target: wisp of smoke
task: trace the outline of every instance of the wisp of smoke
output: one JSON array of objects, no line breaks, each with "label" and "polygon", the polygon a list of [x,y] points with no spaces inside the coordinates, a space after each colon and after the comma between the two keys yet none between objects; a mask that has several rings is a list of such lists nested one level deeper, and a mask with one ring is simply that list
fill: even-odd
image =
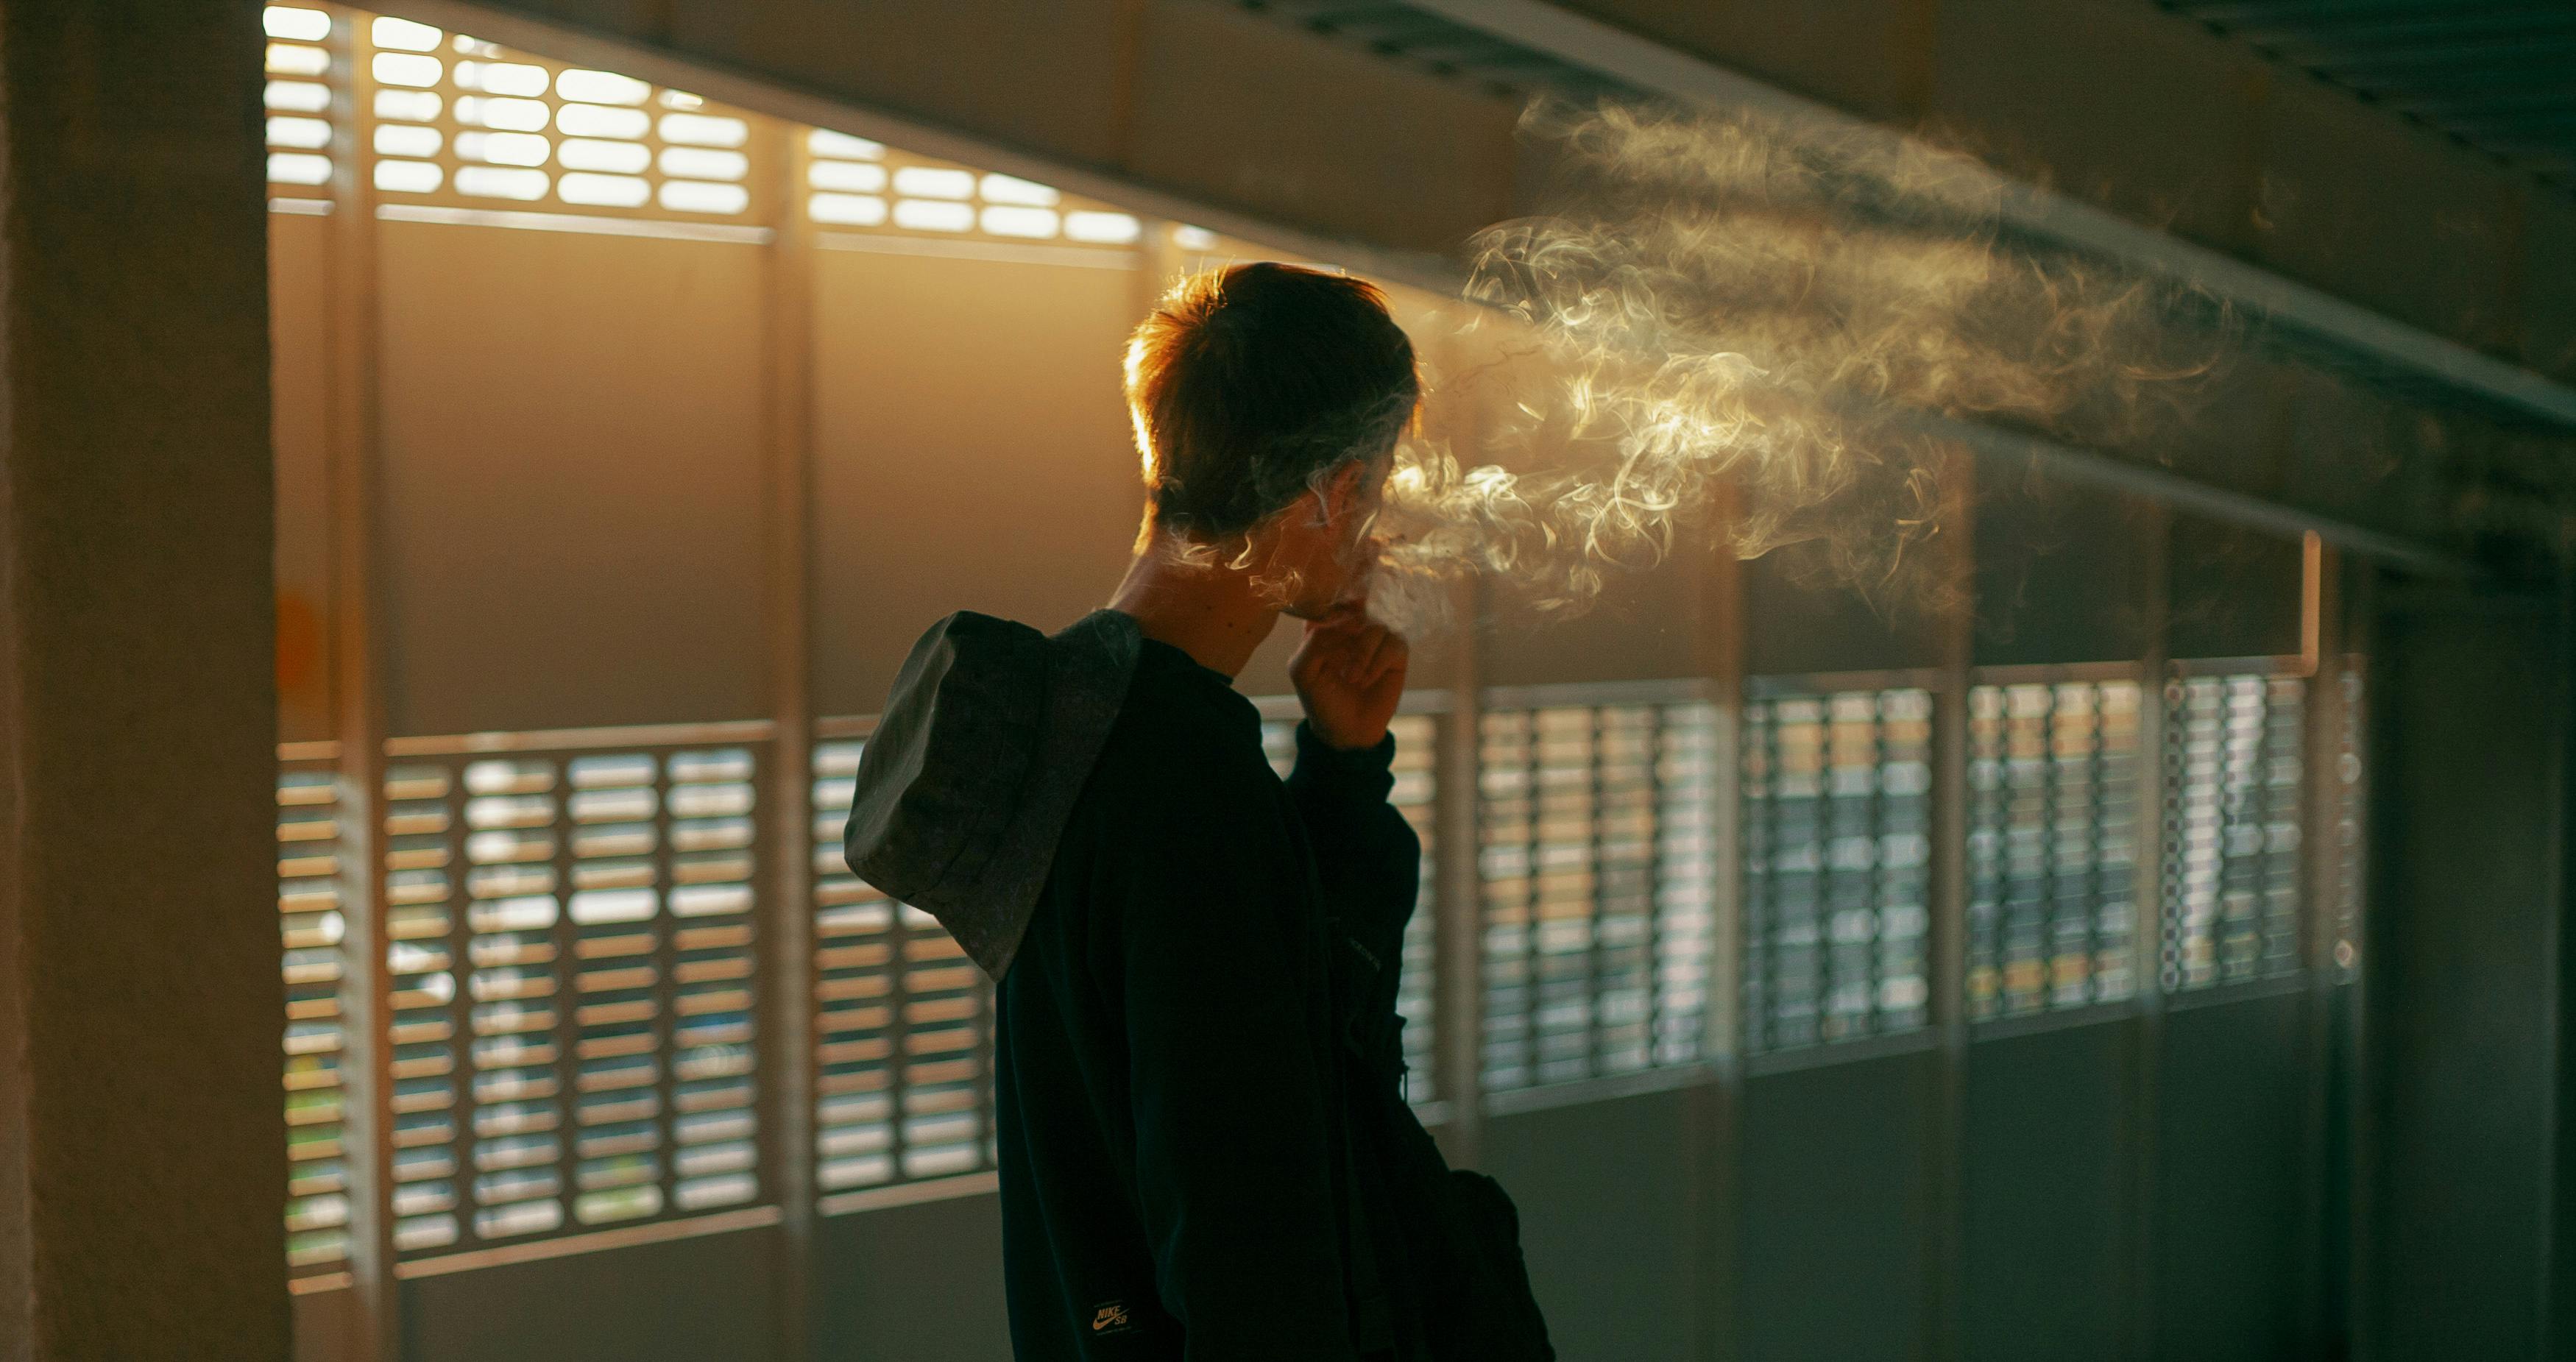
[{"label": "wisp of smoke", "polygon": [[1923,415],[1995,422],[2097,446],[2133,445],[2180,411],[2229,346],[2226,312],[2184,285],[2127,276],[2011,240],[2003,230],[2000,178],[1968,157],[1893,134],[1808,131],[1758,119],[1609,106],[1538,105],[1523,130],[1555,151],[1562,176],[1550,213],[1491,226],[1472,242],[1467,296],[1485,330],[1547,377],[1495,398],[1457,375],[1433,399],[1507,406],[1483,451],[1507,464],[1471,466],[1435,441],[1402,446],[1378,532],[1390,539],[1372,590],[1373,614],[1418,635],[1443,629],[1458,576],[1485,573],[1545,613],[1577,612],[1596,600],[1610,574],[1663,560],[1726,480],[1742,494],[1721,542],[1742,557],[1809,542],[1834,575],[1882,600],[1936,596],[1946,579],[1919,547],[1939,530],[1945,472],[1961,454],[1921,430]]}]

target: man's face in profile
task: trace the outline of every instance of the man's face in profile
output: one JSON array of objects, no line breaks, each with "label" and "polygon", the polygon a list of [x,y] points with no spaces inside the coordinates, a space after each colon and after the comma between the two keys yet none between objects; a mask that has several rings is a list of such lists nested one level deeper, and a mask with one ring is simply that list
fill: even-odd
[{"label": "man's face in profile", "polygon": [[1383,501],[1385,484],[1393,463],[1391,454],[1344,466],[1316,495],[1320,500],[1320,515],[1292,515],[1283,523],[1276,561],[1294,572],[1293,585],[1284,613],[1299,619],[1318,619],[1343,606],[1365,602],[1370,572],[1384,545],[1372,532]]}]

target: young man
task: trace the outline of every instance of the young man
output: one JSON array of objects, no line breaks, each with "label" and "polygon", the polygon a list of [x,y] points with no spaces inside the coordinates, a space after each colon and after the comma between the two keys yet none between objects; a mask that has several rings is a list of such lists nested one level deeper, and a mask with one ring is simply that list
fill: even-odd
[{"label": "young man", "polygon": [[[1006,1287],[1018,1359],[1353,1362],[1421,1331],[1390,1316],[1388,1280],[1400,1277],[1378,1155],[1357,1152],[1350,1083],[1401,1110],[1394,963],[1416,892],[1417,838],[1389,803],[1392,718],[1406,680],[1407,644],[1362,613],[1380,487],[1420,393],[1410,344],[1364,281],[1258,263],[1186,279],[1136,332],[1127,355],[1127,393],[1144,462],[1147,513],[1133,564],[1107,607],[1054,637],[971,613],[944,619],[915,647],[862,763],[846,847],[853,870],[893,896],[933,912],[998,984],[996,1088]],[[1291,673],[1304,708],[1295,773],[1283,784],[1265,761],[1256,710],[1230,683],[1284,614],[1305,622]]]}]

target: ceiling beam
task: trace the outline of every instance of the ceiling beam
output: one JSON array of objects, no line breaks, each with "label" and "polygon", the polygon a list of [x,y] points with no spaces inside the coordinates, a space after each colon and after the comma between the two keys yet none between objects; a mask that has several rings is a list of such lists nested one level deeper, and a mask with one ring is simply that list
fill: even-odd
[{"label": "ceiling beam", "polygon": [[[2576,389],[2213,250],[2129,221],[2107,211],[1991,171],[2007,224],[2032,236],[2149,274],[2193,283],[2316,344],[2371,367],[2399,370],[2529,418],[2576,431]],[[1606,75],[1637,89],[1704,109],[1755,111],[1808,126],[1896,135],[1851,115],[1721,67],[1684,52],[1538,0],[1408,0],[1420,8]]]}]

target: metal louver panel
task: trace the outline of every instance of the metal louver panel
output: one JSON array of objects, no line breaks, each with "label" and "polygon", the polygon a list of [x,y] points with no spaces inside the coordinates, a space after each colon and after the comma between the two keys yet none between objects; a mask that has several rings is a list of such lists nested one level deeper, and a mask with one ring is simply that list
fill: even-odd
[{"label": "metal louver panel", "polygon": [[412,1254],[701,1212],[758,1198],[753,1043],[755,748],[722,744],[400,758],[386,775],[395,1243]]},{"label": "metal louver panel", "polygon": [[337,112],[346,75],[330,44],[335,24],[334,12],[303,6],[267,6],[262,14],[267,42],[264,98],[268,180],[274,193],[289,201],[307,201],[308,212],[327,207],[336,173],[334,154],[338,139]]},{"label": "metal louver panel", "polygon": [[696,222],[761,220],[771,208],[758,160],[769,153],[748,116],[642,80],[538,57],[406,19],[344,11],[375,91],[363,125],[371,130],[366,163],[371,184],[398,216],[432,205],[491,210],[531,210]]},{"label": "metal louver panel", "polygon": [[806,212],[811,221],[846,238],[848,234],[927,240],[945,238],[1017,243],[1042,242],[1123,252],[1134,249],[1144,236],[1141,219],[1107,204],[1065,196],[1051,186],[925,157],[838,132],[818,129],[807,132]]},{"label": "metal louver panel", "polygon": [[1748,1050],[1759,1053],[1921,1029],[1928,1018],[1927,943],[1930,842],[1931,697],[1926,690],[1902,687],[1803,694],[1758,694],[1744,703],[1741,784],[1745,1038]]},{"label": "metal louver panel", "polygon": [[1977,685],[1970,692],[1967,1009],[1973,1018],[2015,1015],[2126,998],[2133,991],[2132,940],[2135,928],[2139,695],[2136,682]]},{"label": "metal louver panel", "polygon": [[1481,716],[1480,879],[1484,981],[1483,1081],[1488,1092],[1628,1073],[1699,1058],[1712,904],[1709,814],[1715,715],[1703,701],[1658,704],[1566,705],[1490,710]]},{"label": "metal louver panel", "polygon": [[286,1214],[289,1268],[299,1276],[330,1270],[347,1260],[350,1213],[341,1066],[348,1049],[338,992],[342,976],[344,923],[338,877],[339,821],[334,761],[327,759],[282,762],[277,786],[279,903],[286,1005],[284,1081],[289,1163]]},{"label": "metal louver panel", "polygon": [[813,764],[815,944],[817,1186],[827,1193],[983,1171],[995,1165],[991,1083],[992,993],[989,981],[931,915],[891,900],[850,873],[842,858],[842,838],[863,741],[839,740],[818,744]]},{"label": "metal louver panel", "polygon": [[2162,984],[2169,991],[2187,991],[2228,983],[2293,975],[2302,970],[2300,914],[2305,680],[2299,677],[2255,674],[2188,676],[2177,673],[2165,683]]},{"label": "metal louver panel", "polygon": [[2348,659],[2341,676],[2342,698],[2334,796],[2336,803],[2335,935],[2332,962],[2338,982],[2352,982],[2360,971],[2367,807],[2367,791],[2363,755],[2365,738],[2364,673],[2360,658]]}]

